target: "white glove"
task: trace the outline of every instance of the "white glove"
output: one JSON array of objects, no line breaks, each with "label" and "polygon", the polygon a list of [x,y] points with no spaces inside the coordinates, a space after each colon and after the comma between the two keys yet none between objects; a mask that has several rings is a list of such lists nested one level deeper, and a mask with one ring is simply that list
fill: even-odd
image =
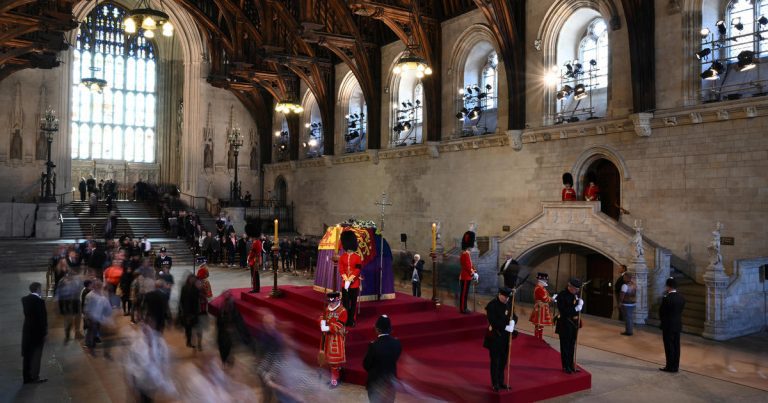
[{"label": "white glove", "polygon": [[556,294],[552,297],[552,301],[555,302],[557,301],[558,294]]},{"label": "white glove", "polygon": [[584,303],[583,299],[579,299],[576,301],[578,301],[576,306],[575,309],[576,312],[580,312],[582,310]]},{"label": "white glove", "polygon": [[327,326],[327,324],[326,320],[321,320],[321,327],[323,327]]},{"label": "white glove", "polygon": [[515,322],[513,318],[505,328],[505,332],[506,331],[510,333],[514,332],[515,324]]},{"label": "white glove", "polygon": [[321,331],[324,332],[329,332],[330,328],[331,327],[327,326],[321,325]]},{"label": "white glove", "polygon": [[347,280],[346,282],[345,280],[344,286],[345,290],[348,290],[351,284],[351,282]]},{"label": "white glove", "polygon": [[479,281],[479,276],[477,272],[474,272],[472,276],[472,280],[476,282]]}]

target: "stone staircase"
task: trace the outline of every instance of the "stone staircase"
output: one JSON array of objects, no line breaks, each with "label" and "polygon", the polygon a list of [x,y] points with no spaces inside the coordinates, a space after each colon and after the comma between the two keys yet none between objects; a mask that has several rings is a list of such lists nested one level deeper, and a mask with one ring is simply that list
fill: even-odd
[{"label": "stone staircase", "polygon": [[678,290],[684,297],[686,302],[682,317],[683,327],[683,332],[700,335],[704,332],[704,323],[706,319],[706,287],[695,282],[691,279],[676,271],[672,275],[678,282]]},{"label": "stone staircase", "polygon": [[47,271],[50,260],[60,244],[67,242],[63,240],[48,240],[44,241],[32,239],[26,240],[6,240],[0,241],[0,271],[5,272],[43,272]]},{"label": "stone staircase", "polygon": [[[115,234],[119,236],[126,234],[133,237],[140,237],[146,235],[150,238],[162,238],[167,237],[160,224],[158,213],[153,209],[149,208],[143,203],[124,201],[115,201],[113,208],[118,218]],[[103,228],[108,216],[104,200],[99,202],[92,217],[88,202],[75,201],[62,208],[63,223],[61,229],[61,237],[65,239],[81,239],[88,235],[93,235],[95,239],[103,238]]]}]

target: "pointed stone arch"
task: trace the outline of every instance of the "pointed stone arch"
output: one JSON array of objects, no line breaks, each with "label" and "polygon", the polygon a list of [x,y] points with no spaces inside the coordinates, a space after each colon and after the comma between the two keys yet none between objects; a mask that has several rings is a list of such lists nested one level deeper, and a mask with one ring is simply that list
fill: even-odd
[{"label": "pointed stone arch", "polygon": [[[478,23],[470,26],[458,37],[451,53],[448,66],[448,77],[446,81],[451,83],[450,87],[452,102],[446,103],[453,108],[446,116],[450,117],[451,126],[453,126],[453,136],[461,135],[461,126],[453,116],[461,108],[462,102],[456,95],[457,90],[464,87],[464,70],[468,59],[477,45],[484,42],[488,43],[499,56],[501,55],[500,47],[495,38],[492,29],[487,25]],[[506,71],[503,58],[499,57],[498,66],[495,73],[498,74],[497,99],[502,100],[508,100],[511,95],[506,93],[508,89]],[[500,127],[508,119],[501,119],[501,115],[508,115],[509,102],[500,102],[498,106],[498,122],[497,131],[504,131],[507,127]]]},{"label": "pointed stone arch", "polygon": [[[606,159],[615,165],[619,171],[620,177],[620,183],[624,189],[623,183],[631,179],[631,174],[628,166],[625,160],[618,151],[607,145],[599,145],[588,148],[581,153],[572,166],[570,171],[574,178],[574,185],[577,195],[581,195],[584,189],[582,185],[586,174],[591,164],[600,159]],[[624,192],[622,192],[622,200],[624,197]]]},{"label": "pointed stone arch", "polygon": [[[347,123],[345,116],[349,112],[350,100],[352,96],[356,91],[360,91],[361,95],[366,103],[366,110],[368,110],[368,104],[362,91],[362,88],[353,72],[349,71],[345,75],[339,87],[337,100],[335,122],[337,137],[335,143],[339,145],[336,146],[336,154],[344,154],[346,143],[343,136],[347,133],[346,127]],[[366,119],[366,133],[370,133],[370,123]],[[370,142],[370,138],[366,138],[368,142],[365,146],[373,146]]]}]

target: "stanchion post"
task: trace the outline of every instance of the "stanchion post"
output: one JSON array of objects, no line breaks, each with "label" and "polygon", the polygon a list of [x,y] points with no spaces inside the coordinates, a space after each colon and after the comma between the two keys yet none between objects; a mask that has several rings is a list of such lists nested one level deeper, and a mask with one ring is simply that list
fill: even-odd
[{"label": "stanchion post", "polygon": [[271,249],[272,254],[273,276],[273,288],[269,295],[273,298],[277,298],[282,297],[283,293],[278,287],[278,263],[279,247],[276,242]]}]

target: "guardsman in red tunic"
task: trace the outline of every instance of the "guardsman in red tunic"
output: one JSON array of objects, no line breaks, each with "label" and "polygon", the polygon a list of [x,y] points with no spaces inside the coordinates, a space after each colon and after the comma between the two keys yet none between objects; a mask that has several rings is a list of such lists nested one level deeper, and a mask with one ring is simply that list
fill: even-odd
[{"label": "guardsman in red tunic", "polygon": [[533,324],[535,328],[534,336],[543,341],[543,332],[544,326],[550,326],[553,324],[551,312],[549,305],[552,301],[550,294],[546,289],[548,278],[548,273],[538,273],[537,278],[537,283],[534,290],[534,297],[535,303],[529,319]]},{"label": "guardsman in red tunic", "polygon": [[573,188],[573,177],[569,172],[565,172],[562,177],[564,187],[562,190],[562,201],[576,201],[577,199],[576,191]]},{"label": "guardsman in red tunic", "polygon": [[262,243],[260,239],[260,234],[255,230],[255,226],[249,223],[246,227],[246,234],[254,240],[251,246],[247,259],[247,263],[250,269],[252,284],[252,289],[251,293],[256,293],[260,291],[260,279],[259,274],[261,265],[262,249]]},{"label": "guardsman in red tunic", "polygon": [[319,319],[320,328],[323,333],[323,357],[322,361],[329,366],[331,378],[330,385],[332,389],[338,386],[341,368],[346,361],[345,346],[345,339],[346,329],[345,324],[347,320],[347,312],[341,304],[340,300],[340,296],[338,292],[327,293],[328,305],[324,312],[323,316]]},{"label": "guardsman in red tunic", "polygon": [[462,239],[461,244],[462,252],[460,256],[461,269],[459,278],[461,287],[459,303],[459,313],[470,313],[467,309],[467,302],[470,284],[476,275],[476,269],[473,265],[469,249],[474,247],[475,239],[475,233],[471,231],[466,231]]},{"label": "guardsman in red tunic", "polygon": [[587,201],[595,201],[599,200],[600,189],[596,184],[596,178],[594,173],[589,172],[587,176],[588,185],[584,192],[584,199]]},{"label": "guardsman in red tunic", "polygon": [[343,281],[342,296],[343,305],[347,312],[348,319],[346,326],[354,327],[356,319],[357,300],[359,295],[360,285],[360,277],[362,265],[362,261],[361,256],[357,253],[358,245],[356,235],[352,230],[342,232],[341,237],[342,246],[345,251],[339,258],[339,272]]}]

